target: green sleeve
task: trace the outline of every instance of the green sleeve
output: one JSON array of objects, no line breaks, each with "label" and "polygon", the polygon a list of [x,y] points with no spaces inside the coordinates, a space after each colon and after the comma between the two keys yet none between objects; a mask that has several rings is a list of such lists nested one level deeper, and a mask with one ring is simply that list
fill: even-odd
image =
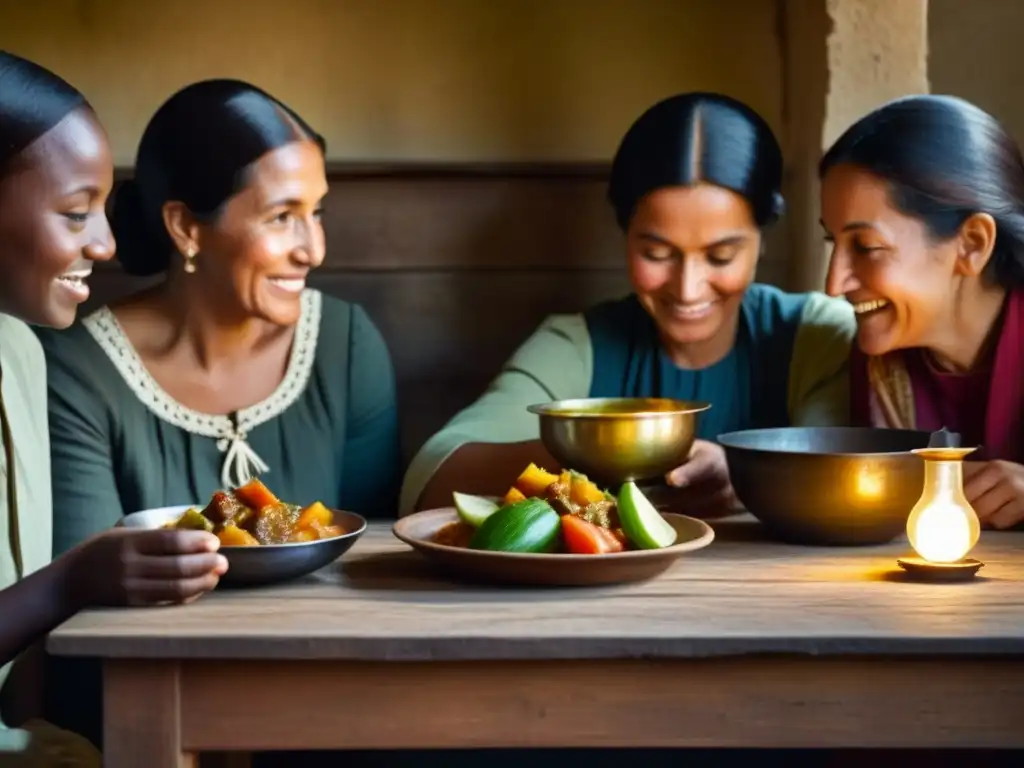
[{"label": "green sleeve", "polygon": [[353,305],[350,332],[349,377],[349,397],[342,471],[341,507],[371,517],[396,517],[398,489],[401,480],[401,456],[394,370],[387,346],[381,334],[364,310]]},{"label": "green sleeve", "polygon": [[856,333],[856,321],[850,304],[844,300],[830,298],[820,293],[812,293],[805,304],[801,325],[797,333],[790,368],[788,400],[790,419],[792,426],[844,426],[849,424],[849,395],[848,360],[852,342]]},{"label": "green sleeve", "polygon": [[413,459],[405,476],[401,494],[400,515],[410,512],[432,476],[450,455],[463,445],[476,442],[497,443],[514,443],[539,438],[537,419],[525,410],[528,405],[560,399],[586,397],[589,391],[593,365],[591,345],[585,321],[581,315],[552,316],[544,321],[536,332],[519,347],[479,399],[453,417],[443,429],[428,440]]},{"label": "green sleeve", "polygon": [[39,330],[38,334],[46,354],[49,409],[50,443],[54,516],[53,553],[58,556],[90,536],[113,527],[123,516],[112,460],[109,411],[100,391],[90,385],[88,356],[93,346],[97,355],[102,354],[81,327],[66,331]]}]

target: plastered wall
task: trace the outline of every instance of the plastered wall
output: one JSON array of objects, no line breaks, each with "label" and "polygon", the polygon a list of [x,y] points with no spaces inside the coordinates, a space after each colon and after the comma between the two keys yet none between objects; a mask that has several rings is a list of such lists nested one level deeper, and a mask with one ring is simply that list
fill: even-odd
[{"label": "plastered wall", "polygon": [[0,0],[0,46],[53,68],[88,94],[109,129],[119,164],[130,164],[144,123],[163,99],[185,83],[206,77],[227,76],[249,79],[285,99],[327,136],[331,159],[388,160],[606,160],[630,122],[653,101],[677,91],[700,88],[724,91],[749,102],[777,127],[781,116],[781,68],[775,0],[287,0]]}]

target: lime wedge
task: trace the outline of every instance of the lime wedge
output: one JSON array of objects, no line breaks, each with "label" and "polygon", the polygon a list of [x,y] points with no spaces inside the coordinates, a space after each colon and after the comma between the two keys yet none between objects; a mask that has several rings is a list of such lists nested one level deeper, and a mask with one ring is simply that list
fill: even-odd
[{"label": "lime wedge", "polygon": [[461,520],[474,527],[478,527],[499,508],[498,504],[487,498],[457,492],[453,492],[454,504]]},{"label": "lime wedge", "polygon": [[656,549],[670,546],[675,543],[677,536],[675,529],[668,523],[640,490],[634,482],[627,482],[621,488],[618,499],[618,512],[623,531],[632,542],[642,549]]}]

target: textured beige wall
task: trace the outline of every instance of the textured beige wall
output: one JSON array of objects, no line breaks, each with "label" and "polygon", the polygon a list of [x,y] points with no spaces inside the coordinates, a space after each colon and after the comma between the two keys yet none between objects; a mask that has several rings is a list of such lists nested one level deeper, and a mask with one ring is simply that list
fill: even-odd
[{"label": "textured beige wall", "polygon": [[286,0],[0,0],[0,46],[50,66],[88,94],[110,131],[119,164],[130,164],[143,125],[161,101],[183,84],[206,77],[231,76],[251,80],[287,101],[327,136],[333,159],[500,160],[607,160],[630,121],[651,102],[679,90],[719,89],[747,101],[778,127],[781,119],[781,61],[773,0]]},{"label": "textured beige wall", "polygon": [[828,64],[830,77],[823,143],[826,147],[832,144],[846,128],[866,113],[892,99],[904,95],[929,92],[928,63],[928,0],[827,0],[827,9],[834,26],[828,40]]},{"label": "textured beige wall", "polygon": [[866,113],[894,97],[928,91],[928,0],[783,0],[784,116],[788,166],[786,195],[791,206],[787,224],[791,254],[787,262],[786,286],[795,290],[822,290],[829,257],[820,226],[820,193],[816,167],[824,150],[850,125]]},{"label": "textured beige wall", "polygon": [[930,0],[929,17],[930,76],[933,92],[956,95],[968,99],[997,117],[1020,143],[1024,143],[1024,101],[1021,97],[1021,87],[1024,82],[1024,53],[1020,36],[1024,30],[1024,2],[1017,0]]}]

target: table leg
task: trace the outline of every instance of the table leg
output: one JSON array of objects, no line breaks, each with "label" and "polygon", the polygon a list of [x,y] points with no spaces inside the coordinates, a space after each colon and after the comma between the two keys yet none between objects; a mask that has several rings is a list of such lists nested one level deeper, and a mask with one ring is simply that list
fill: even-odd
[{"label": "table leg", "polygon": [[196,768],[197,756],[183,751],[180,725],[181,719],[178,663],[171,661],[115,660],[104,661],[103,683],[104,689],[104,765],[108,768]]}]

